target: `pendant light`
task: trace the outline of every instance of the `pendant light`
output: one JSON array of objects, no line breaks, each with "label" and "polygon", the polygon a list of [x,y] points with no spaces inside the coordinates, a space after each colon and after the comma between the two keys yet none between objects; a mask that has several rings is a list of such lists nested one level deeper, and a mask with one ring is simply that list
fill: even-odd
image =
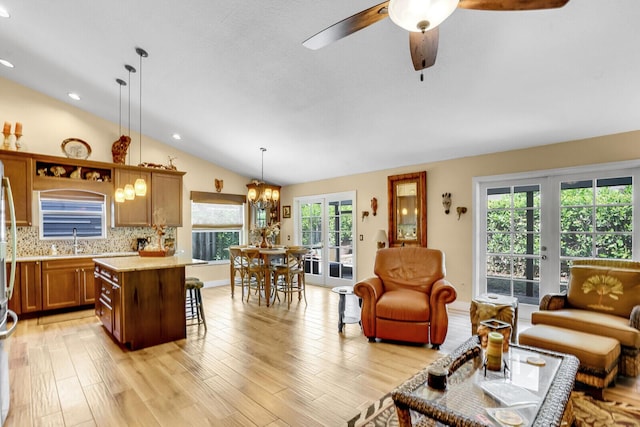
[{"label": "pendant light", "polygon": [[[130,109],[131,99],[131,92],[130,79],[131,73],[135,73],[136,69],[132,66],[127,64],[126,63],[125,68],[129,73],[129,100],[128,115],[129,135],[130,133],[130,117],[131,113]],[[131,184],[126,184],[123,189],[124,195],[125,200],[134,200],[136,196],[134,186]],[[130,160],[128,163],[130,164]],[[129,154],[130,157],[130,151]]]},{"label": "pendant light", "polygon": [[[140,58],[140,62],[139,66],[140,72],[140,89],[139,87],[140,94],[139,117],[140,117],[139,132],[140,137],[139,148],[139,162],[138,166],[141,167],[142,161],[141,162],[142,140],[142,57],[148,57],[148,53],[143,49],[138,47],[135,49]],[[136,180],[134,186],[134,191],[135,195],[140,196],[145,196],[147,192],[147,185],[145,181],[142,176]]]},{"label": "pendant light", "polygon": [[[122,136],[121,122],[122,108],[122,86],[126,86],[128,84],[121,79],[117,78],[116,81],[119,85],[119,132]],[[114,196],[115,202],[119,203],[123,203],[125,201],[124,188],[116,188]]]}]

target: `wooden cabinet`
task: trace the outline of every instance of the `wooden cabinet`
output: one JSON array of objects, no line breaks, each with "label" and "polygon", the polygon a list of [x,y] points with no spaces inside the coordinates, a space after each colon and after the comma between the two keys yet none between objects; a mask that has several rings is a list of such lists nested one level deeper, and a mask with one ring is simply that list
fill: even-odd
[{"label": "wooden cabinet", "polygon": [[19,288],[21,307],[22,314],[37,312],[42,310],[42,292],[41,265],[41,261],[29,261],[27,262],[20,262],[16,263],[16,283],[14,288]]},{"label": "wooden cabinet", "polygon": [[95,300],[94,296],[95,292],[93,280],[93,261],[89,258],[75,258],[71,259],[49,260],[43,262],[42,269],[42,310],[47,310],[85,305],[93,303]]},{"label": "wooden cabinet", "polygon": [[[9,178],[13,195],[16,217],[16,226],[30,226],[32,223],[32,214],[31,210],[32,204],[32,183],[33,171],[31,158],[20,153],[1,152],[0,159],[4,166],[4,175]],[[9,210],[5,205],[6,221],[9,222]]]},{"label": "wooden cabinet", "polygon": [[154,171],[152,175],[151,195],[153,212],[159,211],[166,219],[166,225],[178,227],[182,226],[182,174],[158,172]]},{"label": "wooden cabinet", "polygon": [[167,226],[182,226],[182,180],[183,172],[156,170],[147,171],[136,168],[115,168],[115,188],[122,188],[127,184],[132,184],[140,177],[144,178],[147,183],[148,193],[143,197],[137,197],[133,200],[122,203],[115,203],[115,226],[134,226],[147,227],[153,225],[155,212],[165,217]]},{"label": "wooden cabinet", "polygon": [[115,173],[115,188],[123,188],[127,184],[133,184],[135,180],[141,177],[146,181],[148,188],[148,194],[144,197],[137,197],[133,200],[128,200],[123,203],[115,203],[115,226],[135,226],[144,227],[151,226],[152,212],[151,197],[149,197],[149,189],[151,181],[151,172],[128,169],[116,168]]}]

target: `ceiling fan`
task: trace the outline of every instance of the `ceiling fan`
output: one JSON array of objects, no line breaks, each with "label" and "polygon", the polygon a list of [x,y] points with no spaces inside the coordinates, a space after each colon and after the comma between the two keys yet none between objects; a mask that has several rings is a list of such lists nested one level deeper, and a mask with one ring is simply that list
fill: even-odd
[{"label": "ceiling fan", "polygon": [[390,0],[369,8],[336,23],[314,35],[303,42],[304,47],[315,50],[326,46],[349,35],[365,28],[389,16],[394,23],[410,32],[410,50],[414,68],[418,71],[434,65],[437,53],[439,36],[438,25],[442,22],[458,8],[481,10],[502,11],[532,10],[558,8],[563,6],[570,0]]}]

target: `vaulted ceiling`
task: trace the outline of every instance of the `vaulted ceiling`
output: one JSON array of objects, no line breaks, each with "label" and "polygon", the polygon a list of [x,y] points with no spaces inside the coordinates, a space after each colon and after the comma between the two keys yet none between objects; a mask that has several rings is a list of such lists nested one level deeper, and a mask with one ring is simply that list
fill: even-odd
[{"label": "vaulted ceiling", "polygon": [[[640,119],[640,3],[636,0],[573,0],[561,9],[519,12],[493,12],[458,9],[441,25],[437,63],[424,71],[424,82],[412,68],[407,32],[386,19],[315,52],[302,46],[304,40],[324,28],[378,2],[361,0],[229,1],[203,0],[56,0],[0,0],[12,17],[0,20],[0,57],[11,61],[16,68],[0,67],[0,75],[117,123],[120,90],[114,79],[128,80],[125,63],[140,67],[135,47],[142,47],[150,53],[143,63],[143,133],[153,138],[247,176],[260,177],[260,147],[266,147],[264,173],[265,180],[283,185],[465,156],[547,144],[639,129]],[[132,109],[137,112],[139,83],[137,75],[131,79]],[[66,96],[71,91],[81,94],[81,102],[72,101]],[[175,131],[183,136],[180,142],[171,138]],[[140,126],[134,116],[132,128]]]}]

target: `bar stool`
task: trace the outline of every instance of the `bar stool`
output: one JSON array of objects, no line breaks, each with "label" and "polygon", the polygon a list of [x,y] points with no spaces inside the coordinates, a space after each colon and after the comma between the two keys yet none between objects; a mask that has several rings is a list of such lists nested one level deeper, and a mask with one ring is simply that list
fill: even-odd
[{"label": "bar stool", "polygon": [[187,326],[198,325],[203,324],[206,332],[207,328],[202,300],[201,291],[204,285],[202,281],[195,277],[188,277],[185,279],[186,297],[186,317],[187,321],[192,320],[193,322],[187,324]]}]

